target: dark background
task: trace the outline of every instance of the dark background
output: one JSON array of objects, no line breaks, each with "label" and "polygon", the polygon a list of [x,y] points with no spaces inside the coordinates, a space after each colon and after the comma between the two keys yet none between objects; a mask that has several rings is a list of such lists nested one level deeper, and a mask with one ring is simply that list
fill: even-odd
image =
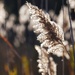
[{"label": "dark background", "polygon": [[[38,7],[43,9],[46,10],[46,1],[48,1],[47,7],[49,8],[47,8],[48,10],[52,9],[56,10],[56,14],[58,14],[60,9],[61,9],[62,4],[62,0],[44,0],[42,1],[44,2],[42,3],[41,2],[42,0],[4,0],[6,11],[7,9],[9,13],[15,13],[17,16],[19,8],[24,4],[25,4],[26,1],[27,1],[33,4],[38,6]],[[64,4],[66,4],[66,0],[64,0]],[[57,2],[57,7],[56,5]],[[41,4],[42,4],[42,8],[41,5]]]}]

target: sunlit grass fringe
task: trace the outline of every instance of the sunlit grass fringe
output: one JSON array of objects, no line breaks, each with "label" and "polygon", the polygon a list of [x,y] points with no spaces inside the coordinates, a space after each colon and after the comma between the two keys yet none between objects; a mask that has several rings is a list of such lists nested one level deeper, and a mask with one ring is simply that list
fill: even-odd
[{"label": "sunlit grass fringe", "polygon": [[54,60],[51,56],[51,54],[53,54],[59,57],[63,57],[63,56],[67,58],[68,60],[69,58],[69,56],[66,50],[65,46],[63,42],[64,42],[64,34],[62,28],[54,22],[52,21],[50,21],[49,15],[46,13],[41,9],[40,9],[36,6],[29,4],[31,3],[26,3],[27,7],[28,5],[29,10],[28,10],[30,13],[30,19],[33,23],[32,27],[33,25],[34,34],[35,32],[38,36],[37,35],[37,40],[39,40],[41,44],[41,46],[35,46],[36,49],[39,54],[38,64],[39,62],[38,67],[40,68],[39,71],[40,73],[41,71],[42,75],[57,75],[57,65],[54,61]]}]

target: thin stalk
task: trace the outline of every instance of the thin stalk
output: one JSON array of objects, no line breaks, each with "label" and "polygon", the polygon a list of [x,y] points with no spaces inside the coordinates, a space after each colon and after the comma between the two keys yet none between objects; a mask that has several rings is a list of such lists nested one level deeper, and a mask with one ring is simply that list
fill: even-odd
[{"label": "thin stalk", "polygon": [[4,41],[5,42],[7,43],[10,48],[13,48],[9,50],[13,51],[16,56],[20,59],[21,59],[21,57],[14,48],[11,44],[7,39],[0,35],[0,36]]},{"label": "thin stalk", "polygon": [[9,53],[8,55],[8,49],[6,53],[7,53],[7,61],[8,71],[8,75],[9,75],[10,64],[9,61],[9,55],[8,57]]},{"label": "thin stalk", "polygon": [[48,63],[48,75],[51,75],[50,68],[50,58],[49,60],[50,56],[49,54],[48,58],[49,62]]},{"label": "thin stalk", "polygon": [[63,52],[62,63],[62,75],[64,75],[65,72],[64,67],[64,62],[65,64],[64,57],[64,50]]},{"label": "thin stalk", "polygon": [[74,75],[75,75],[75,55],[74,44],[74,40],[72,27],[71,18],[70,8],[69,4],[69,0],[67,0],[68,8],[68,12],[70,24],[70,32],[72,44],[73,51],[74,59]]},{"label": "thin stalk", "polygon": [[[62,75],[66,74],[65,73],[64,66],[64,61],[65,63],[64,58],[64,50],[63,52],[62,63]],[[62,0],[62,4],[63,14],[63,25],[64,25],[64,0]],[[63,27],[64,27],[64,26],[63,26]]]},{"label": "thin stalk", "polygon": [[47,13],[48,11],[48,0],[45,0],[45,9]]},{"label": "thin stalk", "polygon": [[21,6],[21,0],[17,0],[18,7],[17,5],[18,9],[18,11]]},{"label": "thin stalk", "polygon": [[41,9],[43,9],[43,0],[41,0],[41,4],[40,5]]},{"label": "thin stalk", "polygon": [[36,1],[32,0],[32,4],[35,5],[35,2]]},{"label": "thin stalk", "polygon": [[[63,14],[63,26],[64,24],[64,0],[62,0],[62,4]],[[64,26],[63,27],[64,29]]]},{"label": "thin stalk", "polygon": [[30,57],[30,72],[31,70],[30,75],[34,75],[33,72],[32,61],[33,61]]},{"label": "thin stalk", "polygon": [[[56,1],[54,9],[54,12],[56,12],[57,5],[57,1]],[[54,19],[55,13],[54,14],[52,18]]]}]

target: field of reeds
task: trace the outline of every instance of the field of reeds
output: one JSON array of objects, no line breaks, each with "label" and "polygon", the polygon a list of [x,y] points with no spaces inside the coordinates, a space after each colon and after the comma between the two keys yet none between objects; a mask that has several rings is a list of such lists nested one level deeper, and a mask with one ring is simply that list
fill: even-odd
[{"label": "field of reeds", "polygon": [[75,0],[10,0],[0,0],[0,75],[75,75],[75,33]]}]

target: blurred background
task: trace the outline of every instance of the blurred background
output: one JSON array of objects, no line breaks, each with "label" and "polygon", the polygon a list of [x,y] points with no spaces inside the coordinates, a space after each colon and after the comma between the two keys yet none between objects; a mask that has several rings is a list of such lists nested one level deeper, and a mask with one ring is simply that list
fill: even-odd
[{"label": "blurred background", "polygon": [[[29,19],[29,14],[27,6],[25,5],[26,1],[27,1],[37,6],[41,9],[49,14],[51,20],[54,21],[62,27],[64,32],[64,37],[66,41],[66,43],[65,41],[66,47],[71,57],[69,61],[68,62],[65,58],[65,75],[74,75],[74,58],[72,46],[72,41],[70,31],[70,22],[68,12],[68,7],[67,0],[0,0],[0,75],[41,75],[38,71],[38,66],[37,68],[38,62],[37,64],[38,54],[34,47],[36,45],[40,45],[39,41],[37,41],[36,35],[33,31],[32,28],[32,24]],[[75,1],[73,0],[69,0],[70,5],[70,9],[71,17],[72,26],[74,41],[75,39],[75,7]],[[60,58],[55,58],[58,62],[58,70],[57,75],[62,75],[61,65],[61,61]]]}]

